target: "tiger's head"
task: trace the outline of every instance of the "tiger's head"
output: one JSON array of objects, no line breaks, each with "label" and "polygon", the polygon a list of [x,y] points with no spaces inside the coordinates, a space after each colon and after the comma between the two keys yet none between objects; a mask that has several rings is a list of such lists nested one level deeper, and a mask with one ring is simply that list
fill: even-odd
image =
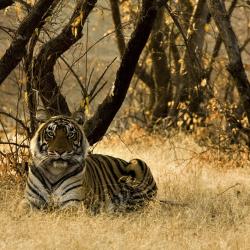
[{"label": "tiger's head", "polygon": [[37,166],[45,168],[49,166],[59,167],[62,168],[78,164],[82,164],[86,156],[89,144],[83,130],[82,126],[73,118],[68,117],[59,115],[52,117],[45,122],[41,124],[35,133],[30,143],[30,150],[34,164]]}]

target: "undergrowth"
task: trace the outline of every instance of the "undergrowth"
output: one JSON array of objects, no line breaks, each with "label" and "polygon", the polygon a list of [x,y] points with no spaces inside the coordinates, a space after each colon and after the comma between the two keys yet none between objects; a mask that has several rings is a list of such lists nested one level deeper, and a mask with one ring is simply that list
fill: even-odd
[{"label": "undergrowth", "polygon": [[[138,127],[134,127],[132,131],[120,135],[112,134],[106,137],[91,150],[96,153],[108,154],[128,160],[134,158],[142,158],[148,163],[157,182],[159,190],[156,202],[152,203],[142,211],[128,214],[102,214],[95,216],[91,216],[81,207],[75,212],[36,212],[21,216],[17,216],[16,209],[19,202],[22,198],[25,181],[25,176],[16,173],[14,169],[8,169],[8,162],[1,164],[0,187],[0,249],[248,249],[250,244],[250,191],[249,177],[250,171],[248,157],[243,157],[246,152],[239,157],[240,151],[220,151],[212,148],[198,146],[193,135],[187,136],[180,133],[174,137],[168,138],[152,134]],[[179,204],[162,204],[159,200],[176,202]],[[187,205],[180,207],[179,203]],[[231,161],[227,160],[231,157]]]}]

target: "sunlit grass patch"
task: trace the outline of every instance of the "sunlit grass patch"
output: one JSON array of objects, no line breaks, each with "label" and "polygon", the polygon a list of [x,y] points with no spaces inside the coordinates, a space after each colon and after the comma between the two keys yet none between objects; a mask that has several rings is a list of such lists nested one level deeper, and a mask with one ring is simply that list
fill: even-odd
[{"label": "sunlit grass patch", "polygon": [[[177,202],[175,205],[161,203],[157,201],[140,211],[127,214],[110,214],[104,213],[94,216],[87,213],[82,206],[76,211],[34,212],[26,215],[18,216],[16,210],[18,203],[23,198],[24,179],[15,175],[2,175],[0,179],[0,249],[248,249],[250,242],[250,187],[249,178],[250,170],[247,164],[245,168],[222,168],[213,166],[214,160],[207,161],[203,154],[204,149],[196,145],[191,137],[179,136],[170,140],[148,135],[133,143],[117,137],[110,138],[110,142],[104,141],[99,143],[94,152],[108,154],[125,159],[142,158],[148,163],[157,181],[159,190],[157,199]],[[213,159],[212,154],[209,159]]]}]

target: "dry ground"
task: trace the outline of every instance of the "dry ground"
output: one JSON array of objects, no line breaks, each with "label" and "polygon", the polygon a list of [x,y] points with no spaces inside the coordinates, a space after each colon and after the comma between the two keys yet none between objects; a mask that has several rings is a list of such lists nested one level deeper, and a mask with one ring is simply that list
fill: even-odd
[{"label": "dry ground", "polygon": [[17,183],[14,177],[1,176],[0,184],[0,249],[134,249],[250,249],[250,165],[246,159],[243,168],[234,168],[234,160],[231,167],[225,162],[226,167],[223,167],[223,160],[218,160],[217,155],[197,146],[190,137],[178,136],[170,140],[164,140],[158,137],[151,137],[144,134],[130,138],[126,134],[120,138],[116,136],[106,139],[95,148],[93,152],[100,152],[128,159],[135,158],[142,158],[150,165],[159,187],[159,193],[158,198],[188,203],[187,207],[152,204],[144,211],[123,215],[102,214],[97,216],[87,215],[81,207],[77,213],[65,213],[61,212],[47,213],[35,213],[18,217],[16,213],[16,207],[23,194],[22,185]]}]

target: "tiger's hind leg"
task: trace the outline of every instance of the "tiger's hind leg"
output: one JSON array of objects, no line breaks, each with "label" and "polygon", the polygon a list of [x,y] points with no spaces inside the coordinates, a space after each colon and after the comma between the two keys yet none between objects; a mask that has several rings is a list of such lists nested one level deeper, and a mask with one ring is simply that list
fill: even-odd
[{"label": "tiger's hind leg", "polygon": [[145,162],[139,159],[134,159],[130,161],[126,167],[127,174],[136,182],[139,184],[140,183],[150,181],[148,180],[152,177],[153,178],[152,174],[150,170],[150,169]]},{"label": "tiger's hind leg", "polygon": [[119,181],[124,199],[125,203],[127,203],[128,209],[133,208],[142,207],[147,201],[152,200],[156,195],[157,191],[157,187],[154,179],[150,169],[143,160],[136,159],[132,159],[126,167],[127,175],[120,178]]}]

